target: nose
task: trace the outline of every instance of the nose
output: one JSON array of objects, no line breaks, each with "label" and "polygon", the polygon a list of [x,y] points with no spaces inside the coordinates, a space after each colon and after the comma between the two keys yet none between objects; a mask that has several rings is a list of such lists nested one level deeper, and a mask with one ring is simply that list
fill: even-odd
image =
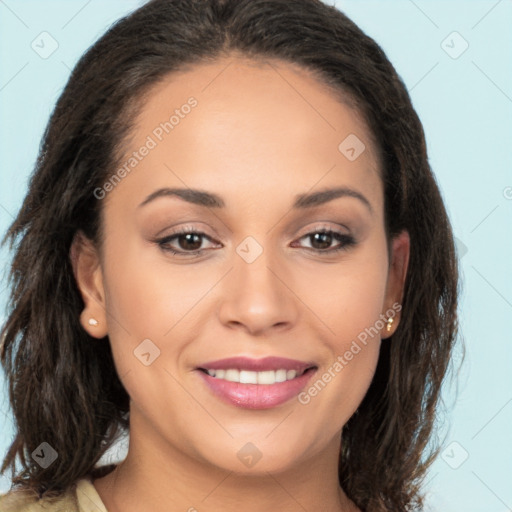
[{"label": "nose", "polygon": [[293,294],[293,278],[290,272],[286,270],[284,265],[278,264],[275,258],[270,258],[268,250],[263,250],[259,256],[253,261],[249,258],[235,255],[233,268],[225,278],[222,290],[222,300],[219,312],[220,321],[229,328],[245,330],[249,334],[261,336],[275,330],[288,330],[297,322],[300,300]]}]

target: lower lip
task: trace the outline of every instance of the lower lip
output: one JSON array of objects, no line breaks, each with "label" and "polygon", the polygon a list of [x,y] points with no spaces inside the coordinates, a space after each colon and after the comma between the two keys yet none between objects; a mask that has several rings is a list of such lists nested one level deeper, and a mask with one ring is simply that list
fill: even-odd
[{"label": "lower lip", "polygon": [[288,401],[300,393],[316,370],[314,369],[309,369],[301,376],[288,381],[277,383],[271,385],[255,384],[244,384],[213,377],[202,371],[198,370],[205,383],[213,392],[216,395],[228,403],[242,408],[253,409],[266,409],[278,406]]}]

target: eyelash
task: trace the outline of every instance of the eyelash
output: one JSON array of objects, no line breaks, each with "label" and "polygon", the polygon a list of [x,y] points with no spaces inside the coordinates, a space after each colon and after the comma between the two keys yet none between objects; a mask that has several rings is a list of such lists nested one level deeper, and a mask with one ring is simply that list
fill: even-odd
[{"label": "eyelash", "polygon": [[[306,248],[306,250],[312,251],[318,254],[324,255],[331,255],[341,251],[345,251],[356,245],[356,240],[350,235],[345,234],[325,228],[319,228],[318,230],[310,232],[302,236],[298,240],[312,236],[316,234],[329,234],[342,243],[341,245],[333,249],[329,249],[325,250]],[[174,255],[187,257],[200,255],[205,249],[201,249],[194,251],[178,251],[169,247],[168,244],[173,240],[187,234],[195,234],[212,241],[210,237],[204,233],[191,228],[186,227],[163,238],[153,241],[158,244],[161,249]]]}]

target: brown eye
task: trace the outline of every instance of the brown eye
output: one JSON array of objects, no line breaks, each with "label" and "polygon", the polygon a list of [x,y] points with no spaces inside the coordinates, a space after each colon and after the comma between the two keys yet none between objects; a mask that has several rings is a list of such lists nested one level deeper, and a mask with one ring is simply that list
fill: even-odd
[{"label": "brown eye", "polygon": [[199,231],[195,231],[191,229],[186,228],[182,230],[155,241],[163,251],[169,252],[175,255],[192,256],[202,253],[205,250],[201,248],[205,239],[212,241],[212,239],[204,233]]},{"label": "brown eye", "polygon": [[[202,246],[205,239],[213,243],[213,241],[209,236],[202,232],[186,228],[182,230],[155,241],[159,245],[161,249],[174,255],[187,257],[199,255],[206,250]],[[307,250],[315,252],[319,254],[332,254],[343,250],[347,250],[351,247],[357,245],[353,236],[330,230],[323,229],[303,235],[299,240],[308,239],[312,247],[303,247]],[[335,241],[339,242],[337,246],[331,247]]]},{"label": "brown eye", "polygon": [[[357,244],[353,236],[330,230],[320,230],[305,235],[300,239],[309,239],[312,247],[310,248],[306,248],[318,253],[322,253],[331,254],[343,250],[345,250]],[[338,241],[340,245],[330,248],[330,247],[334,241]]]},{"label": "brown eye", "polygon": [[187,250],[193,250],[191,251],[197,250],[201,247],[202,243],[202,239],[200,234],[194,233],[186,233],[188,234],[179,235],[175,237],[178,241],[184,243],[178,243],[181,249]]}]

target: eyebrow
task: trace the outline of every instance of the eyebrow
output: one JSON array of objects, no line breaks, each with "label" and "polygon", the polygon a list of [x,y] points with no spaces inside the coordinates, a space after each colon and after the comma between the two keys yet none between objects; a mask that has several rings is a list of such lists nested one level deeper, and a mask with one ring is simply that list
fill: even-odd
[{"label": "eyebrow", "polygon": [[[160,197],[177,197],[187,202],[197,205],[210,208],[223,208],[227,205],[219,195],[202,190],[186,188],[161,188],[150,194],[139,206],[141,207]],[[315,207],[326,203],[340,197],[352,197],[360,200],[369,210],[373,215],[373,209],[371,204],[365,196],[356,190],[346,187],[325,189],[312,193],[295,195],[293,209],[306,209]]]}]

